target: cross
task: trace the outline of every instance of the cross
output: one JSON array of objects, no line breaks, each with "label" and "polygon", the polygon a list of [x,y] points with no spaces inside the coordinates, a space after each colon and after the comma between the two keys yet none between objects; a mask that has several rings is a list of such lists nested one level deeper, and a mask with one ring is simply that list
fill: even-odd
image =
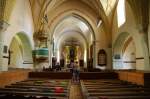
[{"label": "cross", "polygon": [[11,54],[14,53],[10,50],[8,50],[8,65],[10,65],[11,59]]}]

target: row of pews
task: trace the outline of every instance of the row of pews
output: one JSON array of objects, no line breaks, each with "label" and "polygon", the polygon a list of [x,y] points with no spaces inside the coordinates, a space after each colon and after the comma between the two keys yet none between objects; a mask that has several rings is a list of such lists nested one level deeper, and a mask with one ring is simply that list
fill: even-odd
[{"label": "row of pews", "polygon": [[83,95],[84,99],[150,99],[150,88],[145,88],[147,87],[140,86],[126,82],[120,80],[114,79],[101,79],[99,80],[81,80],[81,88]]},{"label": "row of pews", "polygon": [[70,80],[56,80],[40,79],[30,79],[23,81],[19,82],[9,85],[5,86],[4,88],[0,88],[0,99],[69,99]]}]

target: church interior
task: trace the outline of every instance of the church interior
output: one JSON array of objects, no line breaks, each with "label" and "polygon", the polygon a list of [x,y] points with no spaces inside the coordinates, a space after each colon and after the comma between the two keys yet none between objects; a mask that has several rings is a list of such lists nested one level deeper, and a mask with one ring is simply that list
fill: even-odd
[{"label": "church interior", "polygon": [[[150,20],[150,0],[0,0],[0,99],[150,99]],[[75,78],[78,82],[73,82]]]}]

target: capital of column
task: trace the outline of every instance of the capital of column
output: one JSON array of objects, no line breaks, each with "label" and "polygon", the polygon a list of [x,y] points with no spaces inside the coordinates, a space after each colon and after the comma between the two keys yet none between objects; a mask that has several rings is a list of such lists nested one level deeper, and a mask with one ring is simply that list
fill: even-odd
[{"label": "capital of column", "polygon": [[138,24],[136,27],[136,28],[140,33],[143,32],[143,28],[142,24]]},{"label": "capital of column", "polygon": [[97,42],[96,41],[95,39],[93,42],[93,46],[95,46]]},{"label": "capital of column", "polygon": [[0,32],[2,32],[6,31],[9,25],[6,21],[2,20],[0,20]]},{"label": "capital of column", "polygon": [[139,24],[135,27],[139,30],[140,33],[147,33],[148,31],[148,25],[150,24]]}]

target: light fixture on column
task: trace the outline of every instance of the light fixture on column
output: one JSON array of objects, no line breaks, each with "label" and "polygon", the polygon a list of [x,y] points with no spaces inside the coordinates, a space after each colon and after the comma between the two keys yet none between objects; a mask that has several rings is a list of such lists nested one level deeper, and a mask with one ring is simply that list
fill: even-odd
[{"label": "light fixture on column", "polygon": [[48,17],[46,13],[43,18],[44,19],[44,23],[48,23]]},{"label": "light fixture on column", "polygon": [[0,31],[4,31],[8,28],[9,24],[5,21],[4,20],[0,20]]},{"label": "light fixture on column", "polygon": [[101,25],[102,21],[100,18],[97,22],[97,27],[99,27]]},{"label": "light fixture on column", "polygon": [[48,11],[49,1],[46,6],[46,8],[43,16],[43,20],[45,24],[48,24],[48,14],[47,16]]}]

